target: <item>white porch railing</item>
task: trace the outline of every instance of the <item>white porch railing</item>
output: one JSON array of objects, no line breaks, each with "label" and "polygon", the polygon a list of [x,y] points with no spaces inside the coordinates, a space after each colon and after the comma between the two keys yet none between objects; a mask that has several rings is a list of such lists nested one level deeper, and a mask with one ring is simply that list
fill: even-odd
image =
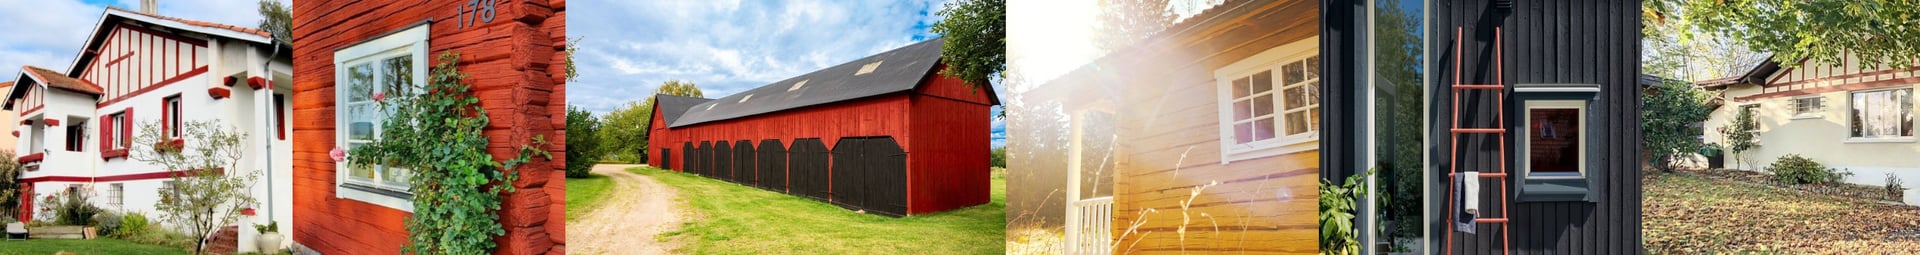
[{"label": "white porch railing", "polygon": [[1072,254],[1091,254],[1098,255],[1111,254],[1113,249],[1111,237],[1112,227],[1112,196],[1080,200],[1071,202],[1069,212],[1075,217],[1066,223],[1069,233],[1067,244]]}]

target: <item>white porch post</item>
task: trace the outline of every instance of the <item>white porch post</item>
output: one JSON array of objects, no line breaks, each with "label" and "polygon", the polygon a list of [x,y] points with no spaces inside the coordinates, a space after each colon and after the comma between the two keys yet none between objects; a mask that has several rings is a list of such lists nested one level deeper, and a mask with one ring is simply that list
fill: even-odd
[{"label": "white porch post", "polygon": [[1081,171],[1082,163],[1080,159],[1083,152],[1081,135],[1084,128],[1083,117],[1080,111],[1076,111],[1069,114],[1070,120],[1070,139],[1068,163],[1067,193],[1064,207],[1066,211],[1065,232],[1066,254],[1081,254],[1085,252],[1081,250],[1083,244],[1080,240],[1081,224],[1080,214],[1075,206],[1075,202],[1080,200]]}]

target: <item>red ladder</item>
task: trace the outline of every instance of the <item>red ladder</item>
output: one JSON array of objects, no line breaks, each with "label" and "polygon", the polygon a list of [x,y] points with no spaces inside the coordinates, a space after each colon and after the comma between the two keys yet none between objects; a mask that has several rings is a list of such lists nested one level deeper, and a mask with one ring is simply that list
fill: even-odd
[{"label": "red ladder", "polygon": [[[1477,177],[1496,179],[1501,191],[1497,195],[1500,199],[1500,218],[1475,218],[1474,223],[1501,224],[1500,234],[1502,238],[1502,254],[1510,254],[1509,218],[1507,213],[1508,181],[1506,138],[1508,131],[1505,127],[1505,93],[1506,86],[1503,80],[1503,67],[1500,28],[1495,27],[1495,84],[1464,84],[1460,82],[1460,75],[1464,29],[1456,26],[1454,77],[1454,81],[1451,85],[1452,101],[1452,123],[1450,131],[1450,172],[1447,176],[1448,196],[1447,211],[1446,250],[1446,254],[1452,254],[1453,236],[1457,201],[1458,197],[1454,191],[1454,176],[1459,174],[1459,147],[1458,137],[1462,134],[1492,134],[1499,137],[1499,172],[1480,173]],[[1493,128],[1469,128],[1460,126],[1460,110],[1461,94],[1462,90],[1481,90],[1492,91],[1497,94],[1498,119],[1496,123],[1503,127]]]}]

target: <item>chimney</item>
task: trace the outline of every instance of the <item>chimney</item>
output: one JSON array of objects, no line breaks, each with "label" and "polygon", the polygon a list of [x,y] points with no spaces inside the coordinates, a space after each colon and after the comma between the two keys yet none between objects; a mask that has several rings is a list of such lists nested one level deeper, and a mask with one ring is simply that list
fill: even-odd
[{"label": "chimney", "polygon": [[151,15],[158,15],[157,11],[158,7],[157,0],[141,0],[140,12]]}]

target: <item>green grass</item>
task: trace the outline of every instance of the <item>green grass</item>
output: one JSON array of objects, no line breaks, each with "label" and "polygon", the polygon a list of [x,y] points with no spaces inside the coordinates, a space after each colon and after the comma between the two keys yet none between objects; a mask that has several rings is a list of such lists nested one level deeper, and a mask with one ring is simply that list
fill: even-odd
[{"label": "green grass", "polygon": [[818,201],[651,167],[628,168],[632,172],[649,176],[680,190],[680,199],[690,218],[679,230],[661,234],[660,239],[681,244],[680,253],[701,254],[801,253],[810,254],[865,254],[881,251],[891,254],[1003,254],[1005,249],[1005,179],[999,174],[992,179],[991,201],[986,204],[939,213],[898,218],[858,213]]},{"label": "green grass", "polygon": [[605,196],[607,192],[613,184],[609,177],[592,173],[588,178],[568,178],[565,184],[567,192],[566,202],[567,206],[565,213],[567,221],[572,221],[578,216],[583,216],[598,206]]},{"label": "green grass", "polygon": [[82,255],[103,254],[188,254],[187,250],[178,249],[170,247],[140,244],[122,240],[105,238],[88,240],[72,239],[41,239],[0,241],[0,254],[52,254],[63,251]]}]

